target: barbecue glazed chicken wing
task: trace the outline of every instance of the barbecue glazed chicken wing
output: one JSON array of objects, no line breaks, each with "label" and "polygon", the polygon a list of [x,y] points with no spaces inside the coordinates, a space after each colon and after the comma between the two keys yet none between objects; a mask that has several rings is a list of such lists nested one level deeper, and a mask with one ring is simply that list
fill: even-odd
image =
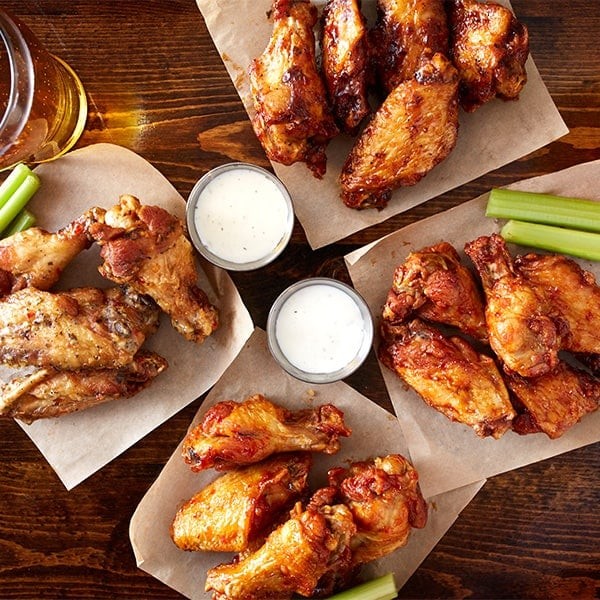
[{"label": "barbecue glazed chicken wing", "polygon": [[318,18],[316,7],[308,0],[274,0],[272,13],[274,21],[272,36],[265,51],[250,64],[249,71],[250,83],[255,112],[252,123],[257,136],[270,160],[287,165],[304,161],[315,177],[321,178],[326,170],[326,158],[325,149],[330,139],[339,133],[327,102],[327,94],[316,64],[314,28]]},{"label": "barbecue glazed chicken wing", "polygon": [[528,31],[525,25],[519,22],[508,8],[495,3],[479,2],[475,0],[447,0],[451,34],[451,57],[459,72],[461,81],[459,96],[461,105],[466,111],[473,112],[480,106],[497,96],[505,100],[517,99],[527,79],[525,64],[529,51]]},{"label": "barbecue glazed chicken wing", "polygon": [[509,399],[508,392],[493,359],[476,351],[470,344],[460,337],[446,337],[440,332],[417,318],[399,325],[382,324],[382,341],[378,350],[379,360],[409,385],[431,406],[453,421],[457,421],[469,426],[481,437],[490,436],[498,439],[508,430],[515,413]]},{"label": "barbecue glazed chicken wing", "polygon": [[331,404],[324,405],[310,409],[291,411],[273,403],[258,393],[241,403],[230,401],[219,402],[207,411],[202,422],[187,434],[183,444],[183,457],[193,470],[198,471],[209,468],[225,469],[257,462],[277,452],[300,451],[314,451],[332,454],[340,450],[339,436],[350,436],[351,430],[345,426],[342,412]]},{"label": "barbecue glazed chicken wing", "polygon": [[360,9],[360,0],[328,0],[323,11],[321,44],[322,56],[322,70],[334,117],[341,130],[355,136],[362,121],[370,112],[367,96],[368,92],[368,52],[366,23]]},{"label": "barbecue glazed chicken wing", "polygon": [[117,205],[106,211],[95,208],[96,217],[88,226],[90,234],[102,247],[101,256],[105,262],[98,269],[104,277],[119,284],[125,284],[142,294],[148,295],[170,316],[173,327],[187,339],[200,343],[218,327],[218,310],[211,304],[205,292],[197,286],[198,276],[192,246],[186,236],[183,223],[165,210],[157,206],[142,205],[137,198],[124,194]]},{"label": "barbecue glazed chicken wing", "polygon": [[392,324],[399,323],[411,316],[417,316],[423,319],[454,326],[477,339],[486,340],[487,336],[483,299],[471,271],[463,265],[455,248],[447,242],[441,243],[410,253],[406,259],[395,271],[392,284],[383,311],[383,319]]},{"label": "barbecue glazed chicken wing", "polygon": [[0,416],[16,418],[28,423],[41,418],[57,417],[85,409],[110,400],[132,397],[144,388],[167,367],[167,360],[154,353],[141,350],[133,357],[133,361],[121,367],[110,368],[82,369],[71,371],[61,371],[51,368],[41,369],[29,375],[16,378],[5,384],[0,384]]},{"label": "barbecue glazed chicken wing", "polygon": [[456,144],[458,125],[458,108],[457,101],[458,79],[456,70],[442,54],[436,54],[430,58],[426,58],[417,71],[414,78],[403,82],[393,89],[358,138],[343,166],[340,178],[343,202],[351,208],[384,207],[390,199],[392,190],[398,187],[414,185],[449,154]]},{"label": "barbecue glazed chicken wing", "polygon": [[261,462],[227,472],[213,481],[191,498],[178,511],[171,526],[171,536],[176,545],[183,550],[200,551],[240,552],[248,549],[250,545],[266,532],[272,523],[276,521],[285,509],[289,510],[307,489],[307,479],[312,460],[310,453],[281,453]]}]

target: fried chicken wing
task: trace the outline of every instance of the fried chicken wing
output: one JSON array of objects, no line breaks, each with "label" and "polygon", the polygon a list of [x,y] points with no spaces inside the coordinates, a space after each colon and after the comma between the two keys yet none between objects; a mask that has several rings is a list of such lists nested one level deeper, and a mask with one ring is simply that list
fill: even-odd
[{"label": "fried chicken wing", "polygon": [[325,149],[330,139],[339,133],[327,102],[327,94],[316,64],[314,27],[318,19],[316,7],[308,0],[274,0],[272,8],[273,26],[272,36],[264,52],[251,63],[248,71],[255,112],[251,122],[269,160],[288,165],[298,162],[305,162],[315,177],[321,178],[326,170],[326,158]]},{"label": "fried chicken wing", "polygon": [[413,79],[419,69],[423,55],[428,52],[448,55],[448,23],[443,0],[377,0],[377,21],[371,33],[371,50],[381,87],[387,95],[401,82]]},{"label": "fried chicken wing", "polygon": [[339,450],[339,436],[349,436],[352,431],[344,424],[343,413],[333,405],[328,404],[310,409],[291,411],[272,403],[262,395],[257,394],[240,403],[233,401],[219,402],[207,411],[201,423],[188,433],[184,440],[182,453],[185,460],[196,472],[210,467],[224,469],[257,462],[277,452],[296,451],[314,451],[332,454]]},{"label": "fried chicken wing", "polygon": [[61,371],[51,368],[38,370],[30,375],[18,377],[0,386],[0,416],[17,418],[29,424],[37,419],[56,417],[85,409],[107,401],[131,397],[143,389],[167,367],[167,360],[154,353],[141,350],[133,357],[133,361],[119,368],[80,369],[73,371]]},{"label": "fried chicken wing", "polygon": [[206,551],[239,552],[248,549],[249,545],[266,532],[272,523],[276,521],[285,509],[289,510],[307,489],[307,479],[312,460],[310,453],[283,453],[271,457],[261,462],[227,472],[198,492],[178,510],[171,527],[171,535],[175,544],[183,550]]},{"label": "fried chicken wing", "polygon": [[455,146],[458,128],[458,107],[457,102],[458,78],[456,70],[442,54],[436,54],[424,61],[417,71],[414,78],[403,82],[393,89],[356,141],[342,169],[340,180],[342,189],[342,199],[346,205],[353,208],[384,207],[390,199],[392,190],[398,187],[414,185],[449,154]]},{"label": "fried chicken wing", "polygon": [[170,316],[173,327],[187,339],[200,343],[218,327],[218,311],[210,302],[205,292],[197,286],[198,275],[192,246],[186,236],[183,222],[159,206],[142,205],[138,199],[129,195],[122,195],[118,204],[107,211],[96,208],[96,217],[88,226],[90,234],[102,247],[101,256],[105,262],[98,269],[104,277],[119,284],[126,284],[141,294],[149,295]]},{"label": "fried chicken wing", "polygon": [[487,340],[487,335],[483,299],[471,271],[463,265],[455,248],[447,242],[443,242],[410,253],[404,262],[396,269],[383,311],[383,319],[393,324],[399,323],[412,316],[457,327],[462,331],[480,340]]},{"label": "fried chicken wing", "polygon": [[382,341],[377,352],[381,362],[398,375],[422,397],[424,401],[451,420],[460,422],[473,428],[477,435],[499,438],[507,431],[515,414],[501,376],[492,358],[476,351],[468,342],[458,337],[445,337],[441,332],[418,319],[413,319],[404,324],[392,326],[384,322],[382,326]]},{"label": "fried chicken wing", "polygon": [[370,112],[368,97],[368,59],[367,31],[365,19],[361,12],[361,0],[329,0],[323,9],[321,43],[323,75],[330,100],[334,117],[341,130],[355,136],[362,121]]},{"label": "fried chicken wing", "polygon": [[526,26],[520,22],[508,8],[492,2],[479,2],[475,0],[447,0],[451,34],[451,57],[459,72],[461,81],[459,95],[461,106],[470,113],[496,96],[505,99],[517,99],[527,79],[525,64],[529,51],[528,31]]},{"label": "fried chicken wing", "polygon": [[158,326],[159,311],[151,300],[128,289],[113,288],[106,290],[94,288],[79,288],[54,293],[33,288],[24,288],[4,298],[0,303],[0,362],[13,366],[33,366],[72,370],[83,368],[120,367],[129,364],[147,336],[154,332]]}]

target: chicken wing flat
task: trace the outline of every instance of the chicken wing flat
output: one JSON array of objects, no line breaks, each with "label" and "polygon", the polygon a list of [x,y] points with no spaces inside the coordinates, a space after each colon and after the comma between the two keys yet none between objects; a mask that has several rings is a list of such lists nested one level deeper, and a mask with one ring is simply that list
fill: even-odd
[{"label": "chicken wing flat", "polygon": [[525,278],[516,269],[503,238],[496,233],[489,236],[482,236],[466,244],[464,250],[474,263],[481,278],[486,299],[486,318],[490,345],[503,364],[505,368],[524,377],[535,377],[552,371],[558,364],[558,353],[561,343],[561,323],[556,317],[553,309]]},{"label": "chicken wing flat", "polygon": [[195,472],[209,468],[225,469],[260,461],[277,452],[298,451],[314,451],[332,454],[340,450],[339,436],[350,436],[351,430],[344,425],[343,413],[333,405],[327,404],[311,409],[291,411],[271,402],[262,395],[258,394],[248,398],[242,402],[228,401],[219,402],[207,411],[201,423],[188,433],[183,442],[183,458]]},{"label": "chicken wing flat", "polygon": [[513,421],[513,429],[520,434],[542,432],[552,439],[560,437],[584,416],[598,409],[600,402],[600,381],[583,370],[577,369],[560,360],[557,367],[550,373],[531,378],[524,378],[514,373],[506,373],[505,381],[524,409]]},{"label": "chicken wing flat", "polygon": [[173,327],[187,339],[200,343],[218,327],[218,311],[210,302],[205,292],[197,286],[198,275],[192,246],[186,236],[183,222],[159,206],[142,205],[135,196],[123,195],[117,205],[106,211],[96,208],[96,217],[88,226],[90,234],[102,247],[101,256],[105,262],[98,269],[104,277],[119,284],[126,284],[138,292],[150,296],[170,316]]},{"label": "chicken wing flat", "polygon": [[464,339],[457,337],[446,337],[435,328],[418,319],[413,319],[404,324],[392,326],[384,323],[382,327],[382,341],[377,352],[381,362],[398,375],[422,397],[425,402],[453,421],[457,421],[469,426],[481,437],[490,436],[498,439],[508,430],[515,413],[509,399],[508,392],[493,359],[477,351]]},{"label": "chicken wing flat", "polygon": [[517,99],[527,79],[525,64],[529,51],[528,31],[526,26],[518,21],[514,15],[508,8],[492,2],[479,2],[475,0],[447,0],[451,34],[451,46],[450,55],[459,72],[461,81],[459,95],[461,106],[470,113],[496,96],[506,100]]},{"label": "chicken wing flat", "polygon": [[314,27],[318,19],[316,7],[308,0],[274,0],[272,7],[273,29],[271,38],[262,55],[254,60],[249,67],[250,86],[255,110],[252,122],[256,134],[270,160],[287,165],[304,161],[315,177],[321,178],[326,170],[326,158],[325,149],[330,139],[338,133],[327,99],[327,93],[316,64]]},{"label": "chicken wing flat", "polygon": [[419,488],[417,472],[403,456],[395,454],[382,457],[375,457],[373,460],[353,463],[347,468],[338,468],[328,471],[329,485],[338,489],[338,499],[350,509],[358,531],[352,538],[351,543],[353,564],[358,565],[378,559],[407,544],[411,528],[422,528],[426,525],[428,508]]},{"label": "chicken wing flat", "polygon": [[133,358],[132,362],[117,368],[83,369],[72,371],[59,371],[55,369],[42,369],[30,375],[16,378],[0,387],[0,416],[16,418],[27,423],[43,418],[57,417],[85,409],[107,401],[131,397],[143,389],[167,367],[167,360],[154,353],[141,350]]},{"label": "chicken wing flat", "polygon": [[387,95],[401,82],[413,79],[419,69],[424,53],[440,53],[448,56],[448,22],[443,0],[377,0],[377,19],[371,34],[370,47],[380,85]]},{"label": "chicken wing flat", "polygon": [[458,125],[458,106],[457,102],[458,80],[456,69],[442,54],[437,54],[425,60],[413,79],[402,82],[391,92],[360,135],[350,152],[342,169],[340,180],[342,189],[342,201],[351,208],[384,207],[390,199],[392,190],[398,187],[414,185],[449,154],[456,144]]},{"label": "chicken wing flat", "polygon": [[411,316],[417,316],[423,319],[454,326],[477,339],[486,340],[487,336],[483,299],[480,291],[470,270],[462,264],[459,254],[453,246],[446,241],[409,254],[405,261],[396,269],[383,311],[383,319],[393,324],[399,323]]},{"label": "chicken wing flat", "polygon": [[236,552],[247,550],[250,544],[266,533],[271,524],[276,521],[284,510],[289,510],[307,489],[307,479],[312,460],[310,453],[282,453],[269,458],[264,461],[227,472],[198,492],[178,510],[171,527],[171,535],[175,544],[182,550]]},{"label": "chicken wing flat", "polygon": [[73,370],[84,368],[121,367],[130,363],[147,336],[154,332],[158,326],[159,310],[152,301],[128,289],[115,288],[104,290],[93,288],[79,288],[54,293],[33,288],[24,288],[4,298],[0,303],[0,362],[13,366],[53,367],[57,369]]},{"label": "chicken wing flat", "polygon": [[355,136],[361,123],[370,112],[368,98],[369,60],[366,23],[361,11],[361,0],[329,0],[323,9],[321,42],[322,60],[322,70],[334,117],[341,130]]}]

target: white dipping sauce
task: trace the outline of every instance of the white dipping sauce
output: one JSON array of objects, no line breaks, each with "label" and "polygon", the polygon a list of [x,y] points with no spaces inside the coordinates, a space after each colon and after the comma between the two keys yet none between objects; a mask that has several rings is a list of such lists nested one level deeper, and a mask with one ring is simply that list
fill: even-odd
[{"label": "white dipping sauce", "polygon": [[365,325],[360,309],[352,298],[342,290],[326,284],[316,284],[301,288],[290,296],[281,307],[275,322],[275,336],[280,349],[287,360],[297,368],[308,373],[331,373],[346,367],[357,355],[363,344],[365,333]]},{"label": "white dipping sauce", "polygon": [[290,209],[280,189],[266,174],[247,168],[240,167],[219,172],[201,191],[195,207],[193,218],[200,239],[207,249],[215,255],[229,262],[242,264],[259,260],[273,253],[289,230]]}]

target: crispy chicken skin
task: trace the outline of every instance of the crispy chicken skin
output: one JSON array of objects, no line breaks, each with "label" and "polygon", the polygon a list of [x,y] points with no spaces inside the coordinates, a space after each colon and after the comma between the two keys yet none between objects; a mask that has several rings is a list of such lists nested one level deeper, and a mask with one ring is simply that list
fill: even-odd
[{"label": "crispy chicken skin", "polygon": [[239,403],[234,401],[222,401],[211,407],[197,426],[188,433],[184,440],[182,452],[184,459],[195,472],[209,468],[226,469],[260,461],[277,452],[300,451],[313,451],[334,454],[340,449],[339,436],[350,436],[351,430],[344,424],[343,413],[333,405],[327,404],[310,409],[292,411],[275,404],[259,393]]},{"label": "crispy chicken skin", "polygon": [[418,319],[413,319],[401,325],[382,324],[382,341],[378,350],[379,359],[385,366],[393,371],[410,386],[431,406],[453,421],[457,421],[469,426],[481,437],[490,436],[498,439],[508,430],[515,415],[505,385],[493,359],[476,351],[468,342],[458,337],[446,337],[435,328]]},{"label": "crispy chicken skin", "polygon": [[343,202],[351,208],[384,207],[390,199],[392,190],[399,187],[414,185],[449,154],[456,144],[458,125],[458,106],[457,102],[458,78],[456,70],[442,54],[436,54],[430,58],[426,58],[413,79],[402,82],[391,92],[358,138],[344,164],[340,178]]},{"label": "crispy chicken skin", "polygon": [[467,112],[473,112],[480,106],[497,96],[503,99],[517,99],[527,79],[525,64],[529,51],[528,31],[525,25],[519,22],[508,8],[492,2],[479,2],[475,0],[446,0],[449,14],[451,37],[451,46],[450,55],[459,72],[461,79],[459,97],[461,105]]},{"label": "crispy chicken skin", "polygon": [[307,489],[307,479],[312,460],[310,453],[281,453],[255,464],[230,471],[220,476],[197,493],[178,510],[171,527],[171,535],[175,544],[182,550],[236,552],[244,551],[276,521],[285,509],[289,510]]},{"label": "crispy chicken skin", "polygon": [[361,0],[329,0],[323,9],[322,20],[321,49],[322,53],[322,71],[336,123],[342,131],[355,136],[362,121],[370,112],[368,97],[369,62],[366,21],[361,12]]},{"label": "crispy chicken skin", "polygon": [[378,559],[394,551],[407,543],[411,528],[422,528],[426,525],[428,508],[419,488],[417,473],[409,462],[402,456],[396,454],[383,457],[375,457],[373,460],[353,463],[347,468],[338,467],[328,472],[329,484],[338,490],[337,500],[346,505],[351,511],[357,530],[351,541],[353,565],[358,565]]},{"label": "crispy chicken skin", "polygon": [[167,367],[167,360],[154,353],[141,350],[133,357],[133,361],[121,367],[112,368],[82,369],[71,371],[60,371],[50,368],[38,370],[30,375],[18,377],[0,386],[0,416],[17,418],[29,424],[37,419],[56,417],[85,409],[107,401],[131,397],[143,389]]},{"label": "crispy chicken skin", "polygon": [[317,8],[307,0],[274,0],[272,8],[273,24],[272,36],[262,55],[253,61],[248,70],[255,111],[252,121],[255,132],[270,160],[287,165],[304,161],[315,177],[321,178],[326,170],[326,158],[325,149],[330,139],[338,133],[327,99],[325,86],[316,65],[314,27],[317,22]]},{"label": "crispy chicken skin", "polygon": [[383,319],[393,324],[402,322],[410,316],[417,316],[426,320],[454,326],[477,339],[486,341],[487,337],[483,299],[480,291],[470,270],[462,264],[459,254],[453,246],[447,242],[442,242],[409,254],[405,261],[396,268],[391,286],[383,311]]},{"label": "crispy chicken skin", "polygon": [[94,288],[78,288],[54,293],[33,288],[24,288],[4,298],[0,303],[0,362],[13,366],[34,366],[73,370],[83,368],[120,367],[129,364],[147,336],[157,330],[159,313],[155,304],[149,299],[127,289],[113,288],[105,290]]},{"label": "crispy chicken skin", "polygon": [[440,53],[448,56],[448,25],[443,0],[378,0],[376,24],[370,34],[371,53],[380,84],[384,94],[388,94],[401,82],[413,79],[420,67],[424,53]]},{"label": "crispy chicken skin", "polygon": [[143,205],[134,196],[122,195],[117,205],[106,211],[98,208],[94,209],[96,216],[88,225],[90,235],[102,247],[101,256],[104,261],[99,270],[104,277],[119,284],[126,284],[138,292],[150,296],[170,316],[173,327],[187,339],[200,343],[218,327],[218,311],[210,302],[205,292],[197,286],[198,274],[195,263],[193,249],[186,236],[183,222],[160,207]]}]

